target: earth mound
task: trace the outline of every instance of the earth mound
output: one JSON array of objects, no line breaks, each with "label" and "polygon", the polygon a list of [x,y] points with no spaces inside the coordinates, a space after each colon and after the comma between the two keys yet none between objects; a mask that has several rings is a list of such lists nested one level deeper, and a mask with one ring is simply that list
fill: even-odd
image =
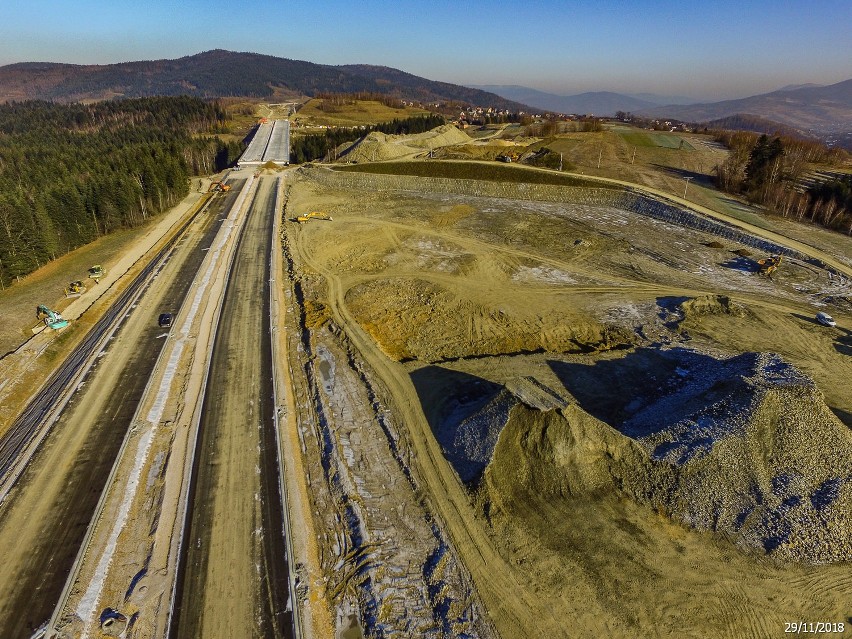
[{"label": "earth mound", "polygon": [[[831,411],[811,379],[773,354],[749,353],[720,361],[704,356],[691,359],[681,352],[685,360],[650,398],[621,398],[620,417],[607,424],[574,403],[544,411],[517,400],[509,401],[508,417],[497,438],[479,489],[489,511],[512,511],[514,503],[536,496],[552,499],[591,496],[600,491],[619,493],[669,516],[693,530],[723,532],[741,547],[762,551],[784,560],[815,563],[852,561],[852,434]],[[476,414],[466,419],[466,429],[480,420]],[[619,393],[617,383],[608,392]],[[493,438],[494,424],[487,428]],[[497,416],[507,411],[491,411]]]},{"label": "earth mound", "polygon": [[478,356],[541,352],[564,353],[583,353],[629,347],[637,339],[631,330],[591,319],[579,313],[575,315],[559,311],[542,312],[505,303],[498,308],[492,306],[485,300],[474,299],[435,283],[413,278],[391,278],[358,285],[347,292],[346,303],[365,330],[373,337],[386,355],[399,361],[437,362]]},{"label": "earth mound", "polygon": [[408,135],[390,135],[379,132],[372,132],[351,145],[345,145],[338,149],[340,160],[346,162],[358,162],[358,163],[396,159],[421,153],[425,150],[470,143],[469,136],[452,125],[447,124],[423,133]]},{"label": "earth mound", "polygon": [[680,311],[684,319],[694,318],[711,315],[731,315],[737,317],[741,317],[745,316],[745,309],[741,306],[732,301],[729,297],[722,295],[706,295],[686,300],[680,304]]}]

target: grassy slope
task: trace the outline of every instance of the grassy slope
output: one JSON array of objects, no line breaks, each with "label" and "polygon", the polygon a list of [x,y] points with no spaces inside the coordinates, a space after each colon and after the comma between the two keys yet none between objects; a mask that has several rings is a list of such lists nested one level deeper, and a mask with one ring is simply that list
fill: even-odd
[{"label": "grassy slope", "polygon": [[351,104],[334,106],[332,111],[324,111],[320,109],[324,100],[315,98],[308,101],[291,120],[296,127],[341,126],[351,126],[373,124],[420,115],[429,115],[428,111],[419,108],[407,107],[400,109],[391,108],[377,101],[355,101]]},{"label": "grassy slope", "polygon": [[[545,144],[555,152],[564,154],[565,161],[573,164],[578,173],[622,180],[657,189],[682,198],[686,189],[689,201],[721,212],[759,227],[773,229],[771,220],[756,214],[728,195],[716,190],[714,183],[714,168],[726,159],[728,152],[714,144],[709,135],[653,132],[621,126],[594,133],[573,133],[563,134]],[[685,180],[690,177],[688,188]]]}]

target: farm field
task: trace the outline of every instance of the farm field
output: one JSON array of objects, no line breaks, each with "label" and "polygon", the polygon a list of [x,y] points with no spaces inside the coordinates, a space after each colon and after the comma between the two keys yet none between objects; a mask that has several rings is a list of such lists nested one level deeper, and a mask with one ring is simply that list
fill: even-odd
[{"label": "farm field", "polygon": [[346,100],[344,104],[332,104],[321,98],[308,99],[291,119],[294,127],[308,128],[320,126],[353,126],[374,124],[421,115],[429,115],[428,111],[414,107],[394,108],[372,100]]},{"label": "farm field", "polygon": [[643,131],[632,128],[622,128],[614,127],[612,130],[616,132],[629,144],[638,147],[657,147],[690,151],[695,150],[693,146],[681,135],[667,133]]}]

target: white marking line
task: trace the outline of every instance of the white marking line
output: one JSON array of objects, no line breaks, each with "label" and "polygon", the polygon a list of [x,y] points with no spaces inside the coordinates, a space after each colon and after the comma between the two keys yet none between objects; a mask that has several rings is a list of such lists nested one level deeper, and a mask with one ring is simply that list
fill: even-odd
[{"label": "white marking line", "polygon": [[156,397],[146,419],[151,425],[150,430],[141,435],[133,468],[129,476],[118,517],[114,523],[105,548],[88,587],[77,606],[77,614],[84,622],[84,627],[81,637],[89,637],[100,595],[117,546],[117,540],[127,521],[130,509],[138,487],[141,473],[166,404],[177,367],[192,323],[198,311],[218,262],[220,252],[230,236],[243,202],[254,181],[253,175],[247,181],[228,217],[228,224],[221,229],[217,243],[194,299],[188,315],[182,324],[180,330],[181,336],[172,348]]}]

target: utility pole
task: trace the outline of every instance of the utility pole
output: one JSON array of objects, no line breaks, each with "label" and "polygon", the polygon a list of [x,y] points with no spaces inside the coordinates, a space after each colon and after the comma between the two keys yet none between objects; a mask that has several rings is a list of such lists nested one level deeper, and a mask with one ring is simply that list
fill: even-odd
[{"label": "utility pole", "polygon": [[686,185],[685,183],[685,188],[683,198],[686,199],[686,197],[689,181],[690,179],[691,181],[692,177],[686,177],[684,178]]}]

